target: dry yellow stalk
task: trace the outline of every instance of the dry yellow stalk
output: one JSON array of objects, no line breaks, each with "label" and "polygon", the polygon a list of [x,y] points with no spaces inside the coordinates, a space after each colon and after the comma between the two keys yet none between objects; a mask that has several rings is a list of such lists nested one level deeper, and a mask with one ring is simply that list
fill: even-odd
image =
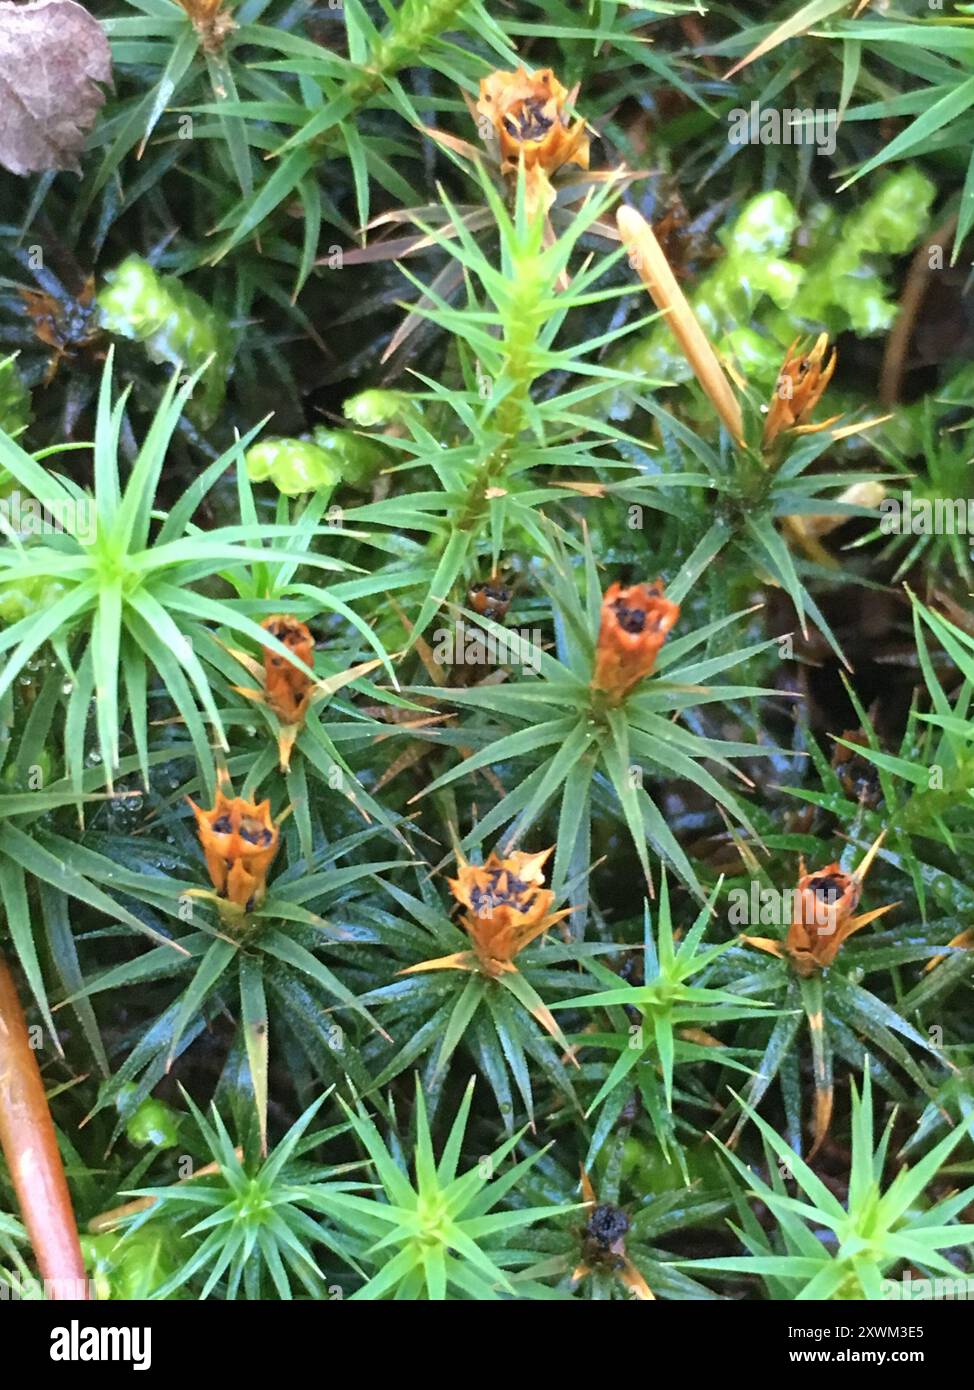
[{"label": "dry yellow stalk", "polygon": [[681,289],[650,225],[635,209],[623,205],[617,212],[617,223],[621,239],[629,253],[630,263],[637,272],[658,309],[667,316],[668,322],[698,380],[735,442],[743,445],[743,421],[739,403],[716,353]]}]

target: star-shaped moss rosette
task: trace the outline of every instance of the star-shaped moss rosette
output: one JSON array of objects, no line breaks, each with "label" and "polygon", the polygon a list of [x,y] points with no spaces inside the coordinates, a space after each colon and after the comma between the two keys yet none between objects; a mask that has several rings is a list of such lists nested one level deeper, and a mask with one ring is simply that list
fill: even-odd
[{"label": "star-shaped moss rosette", "polygon": [[[801,339],[795,339],[786,353],[766,415],[761,444],[761,454],[763,465],[775,471],[781,466],[790,441],[829,430],[842,419],[841,413],[815,423],[811,418],[832,379],[837,363],[837,351],[833,348],[830,356],[828,335],[822,332],[809,351]],[[838,563],[820,541],[850,519],[849,507],[875,509],[886,496],[886,487],[877,479],[851,482],[835,499],[838,510],[823,509],[819,514],[804,512],[784,516],[781,523],[784,533],[814,562],[832,568]],[[881,417],[844,425],[832,435],[837,440],[861,433],[883,422]]]},{"label": "star-shaped moss rosette", "polygon": [[535,1167],[525,1176],[518,1194],[519,1204],[565,1205],[581,1191],[583,1210],[521,1234],[518,1247],[536,1258],[513,1279],[522,1298],[563,1297],[589,1301],[707,1299],[717,1296],[684,1273],[666,1244],[675,1237],[681,1242],[690,1228],[703,1225],[726,1213],[731,1199],[725,1188],[714,1188],[714,1179],[723,1184],[724,1176],[714,1161],[705,1177],[694,1155],[694,1179],[687,1187],[680,1181],[668,1188],[656,1145],[632,1138],[624,1121],[614,1131],[594,1167],[586,1162],[577,1166],[560,1161],[556,1145],[535,1155],[529,1139],[522,1147],[526,1157],[537,1157]]},{"label": "star-shaped moss rosette", "polygon": [[885,831],[874,841],[855,872],[847,873],[837,862],[807,874],[803,858],[793,901],[792,917],[784,942],[766,938],[746,936],[742,938],[748,944],[787,960],[798,975],[807,978],[830,966],[845,941],[855,933],[892,910],[898,903],[888,904],[860,915],[856,915],[865,879],[885,838]]},{"label": "star-shaped moss rosette", "polygon": [[789,348],[778,376],[765,422],[762,447],[767,450],[785,433],[803,434],[820,432],[836,422],[840,415],[818,423],[811,423],[811,416],[825,392],[834,373],[837,362],[837,353],[834,347],[829,357],[829,334],[822,332],[810,350],[797,337]]},{"label": "star-shaped moss rosette", "polygon": [[522,162],[526,171],[529,191],[529,209],[532,214],[540,208],[547,211],[556,196],[549,177],[569,163],[586,170],[589,165],[590,141],[585,120],[580,117],[573,121],[568,113],[578,95],[578,87],[569,92],[548,67],[532,73],[521,65],[516,71],[496,71],[482,80],[476,110],[487,125],[488,136],[497,144],[502,174],[516,174]]},{"label": "star-shaped moss rosette", "polygon": [[644,1277],[626,1254],[625,1241],[630,1228],[630,1219],[623,1209],[610,1202],[600,1203],[589,1175],[583,1167],[581,1171],[582,1196],[588,1210],[588,1217],[581,1235],[583,1257],[571,1276],[575,1284],[596,1272],[609,1273],[638,1301],[654,1300],[654,1296]]},{"label": "star-shaped moss rosette", "polygon": [[[769,411],[762,425],[761,400],[744,392],[740,377],[730,372],[676,278],[653,228],[633,207],[623,206],[616,213],[617,226],[630,260],[735,447],[729,451],[712,446],[700,435],[695,456],[719,491],[710,523],[693,553],[710,563],[728,547],[747,554],[757,570],[786,591],[797,611],[804,636],[808,637],[808,619],[812,619],[844,664],[849,665],[828,622],[803,579],[784,537],[817,564],[836,569],[838,564],[819,540],[853,516],[872,516],[885,494],[877,473],[809,473],[812,464],[836,441],[857,435],[890,418],[885,416],[832,428],[839,416],[816,424],[809,418],[826,390],[835,367],[835,353],[827,358],[828,338],[824,333],[807,353],[797,340],[786,354]],[[652,393],[644,392],[632,397],[668,430],[668,410]],[[695,502],[686,507],[685,519],[693,526],[703,520]],[[819,496],[819,490],[843,487],[838,497]]]},{"label": "star-shaped moss rosette", "polygon": [[[790,1147],[785,1137],[744,1103],[762,1139],[764,1162],[746,1164],[726,1146],[723,1155],[746,1185],[746,1194],[735,1193],[737,1216],[733,1229],[746,1253],[683,1262],[685,1269],[761,1277],[771,1298],[784,1301],[879,1300],[890,1297],[888,1281],[905,1268],[954,1278],[967,1263],[974,1226],[959,1219],[974,1199],[974,1189],[944,1183],[944,1165],[969,1130],[963,1120],[913,1165],[890,1161],[895,1114],[878,1136],[872,1092],[875,1067],[867,1057],[862,1064],[862,1094],[850,1077],[851,1115],[849,1133],[851,1150],[845,1156],[847,1178],[837,1192]],[[760,1203],[772,1220],[758,1220],[753,1203]],[[963,1172],[966,1166],[960,1162],[952,1167]],[[911,1296],[907,1282],[901,1296]]]},{"label": "star-shaped moss rosette", "polygon": [[673,638],[679,604],[700,572],[678,573],[665,593],[660,583],[609,587],[606,592],[590,542],[584,546],[584,586],[555,533],[550,533],[554,557],[543,582],[557,620],[554,652],[481,616],[478,623],[488,635],[505,642],[514,662],[529,673],[474,690],[417,687],[413,696],[472,707],[465,721],[475,752],[446,770],[411,799],[418,802],[481,767],[497,770],[506,792],[459,844],[466,854],[510,824],[510,843],[522,843],[557,797],[561,801],[552,881],[556,893],[576,876],[571,861],[588,834],[598,785],[607,778],[634,844],[647,885],[653,882],[649,848],[671,865],[701,901],[707,896],[673,826],[652,793],[653,782],[677,770],[754,835],[745,804],[709,770],[715,764],[751,788],[751,779],[732,764],[731,758],[770,755],[770,746],[709,737],[698,730],[714,726],[699,718],[688,728],[687,712],[693,707],[769,693],[767,686],[715,683],[715,677],[730,669],[740,670],[774,639],[738,646],[724,639],[721,653],[703,657],[696,651],[718,630],[745,616],[742,612]]},{"label": "star-shaped moss rosette", "polygon": [[[743,935],[740,942],[773,957],[776,963],[750,970],[746,964],[749,952],[730,951],[722,964],[735,967],[727,978],[738,992],[781,1004],[782,1012],[767,1042],[744,1101],[756,1106],[780,1072],[785,1103],[785,1132],[798,1153],[801,1149],[801,1091],[794,1045],[803,1020],[807,1021],[815,1092],[811,1155],[818,1151],[828,1134],[832,1116],[834,1057],[860,1069],[866,1054],[876,1057],[876,1077],[893,1096],[901,1094],[885,1060],[895,1062],[928,1097],[934,1092],[931,1084],[905,1043],[935,1059],[941,1068],[952,1065],[939,1047],[910,1021],[909,1009],[888,1004],[858,981],[865,972],[883,967],[884,949],[880,946],[873,966],[868,949],[861,950],[845,965],[843,947],[863,928],[898,906],[892,903],[857,915],[863,884],[884,840],[880,834],[851,874],[836,863],[809,874],[802,864],[784,940]],[[747,1118],[741,1115],[730,1141],[735,1143]]]},{"label": "star-shaped moss rosette", "polygon": [[259,803],[228,795],[225,786],[218,789],[213,807],[206,811],[187,798],[196,818],[198,833],[214,891],[212,895],[224,920],[238,924],[263,902],[267,891],[267,874],[279,848],[279,829],[271,816],[269,799]]},{"label": "star-shaped moss rosette", "polygon": [[378,659],[371,659],[323,680],[313,677],[314,639],[307,626],[292,615],[273,615],[262,622],[261,627],[284,647],[294,660],[290,661],[278,649],[264,646],[262,664],[244,652],[230,648],[231,653],[259,683],[259,688],[232,687],[238,694],[266,706],[279,720],[278,744],[281,772],[288,772],[294,746],[313,704],[372,671],[383,663]]},{"label": "star-shaped moss rosette", "polygon": [[[856,916],[865,879],[885,837],[884,831],[876,839],[855,871],[848,874],[837,862],[808,874],[803,859],[793,902],[792,916],[784,942],[746,935],[742,938],[747,944],[786,960],[800,980],[809,981],[831,966],[845,941],[855,933],[892,910],[898,904],[891,903]],[[815,1105],[812,1157],[825,1140],[830,1126],[834,1092],[830,1066],[826,1067],[824,1048],[825,1017],[816,989],[802,991],[808,1000],[807,1015],[814,1057]]]},{"label": "star-shaped moss rosette", "polygon": [[353,1108],[338,1097],[350,1127],[367,1154],[376,1175],[376,1195],[366,1197],[347,1191],[333,1192],[328,1214],[361,1241],[360,1259],[372,1269],[370,1279],[350,1296],[355,1300],[464,1298],[484,1302],[518,1294],[511,1272],[520,1265],[527,1228],[574,1211],[575,1203],[557,1204],[545,1201],[529,1208],[496,1209],[538,1162],[539,1154],[515,1160],[513,1152],[525,1133],[512,1134],[492,1153],[482,1155],[479,1162],[459,1173],[474,1086],[472,1078],[459,1102],[444,1146],[437,1155],[431,1132],[422,1078],[415,1074],[414,1142],[409,1167],[402,1143],[389,1146],[361,1101]]},{"label": "star-shaped moss rosette", "polygon": [[[402,865],[400,859],[340,864],[340,859],[380,833],[373,827],[320,846],[311,865],[292,844],[290,862],[267,883],[282,848],[281,828],[292,807],[274,816],[270,801],[236,796],[224,771],[211,806],[203,807],[186,798],[193,812],[211,886],[200,888],[197,874],[146,874],[127,868],[123,849],[101,878],[117,892],[139,894],[150,908],[169,917],[174,935],[135,959],[110,967],[77,993],[85,996],[115,987],[120,977],[128,983],[181,978],[181,991],[171,1003],[165,1026],[142,1040],[134,1066],[107,1081],[91,1114],[113,1105],[133,1079],[144,1097],[218,1012],[236,1018],[249,1068],[262,1148],[266,1148],[271,1041],[286,1036],[315,1051],[316,1065],[329,1082],[348,1077],[362,1091],[370,1079],[359,1058],[354,1025],[336,1020],[336,1010],[350,1010],[389,1045],[392,1039],[318,953],[339,948],[344,956],[356,937],[346,925],[331,921],[332,913],[344,913],[380,872]],[[194,910],[197,902],[214,907],[218,916],[215,924]]]},{"label": "star-shaped moss rosette", "polygon": [[[478,100],[461,92],[483,141],[480,146],[445,130],[429,127],[426,133],[465,169],[506,201],[516,201],[519,181],[523,179],[524,212],[527,219],[541,218],[547,244],[568,230],[582,202],[593,190],[609,184],[622,190],[647,172],[629,169],[625,163],[606,169],[590,169],[591,129],[584,118],[572,115],[578,87],[569,92],[550,68],[531,72],[522,66],[515,70],[498,70],[481,79]],[[343,251],[344,265],[405,258],[434,246],[443,237],[456,237],[464,232],[480,236],[494,226],[494,216],[486,196],[480,203],[460,202],[451,209],[445,201],[383,212],[362,228],[362,237],[410,225],[419,231]],[[600,211],[591,231],[615,244],[620,238],[613,219]],[[418,325],[417,315],[410,315],[393,337],[383,356],[387,359]],[[455,267],[447,267],[449,273],[436,282],[439,293],[459,287],[462,279]]]},{"label": "star-shaped moss rosette", "polygon": [[539,1097],[531,1066],[541,1067],[546,1096],[554,1090],[570,1109],[581,1115],[581,1104],[574,1087],[580,1073],[573,1050],[553,1018],[553,1001],[594,982],[586,969],[587,961],[615,949],[606,943],[568,939],[554,928],[575,909],[567,892],[545,888],[545,865],[551,850],[535,854],[500,850],[476,864],[462,857],[451,885],[454,911],[451,915],[427,869],[414,865],[418,888],[411,893],[401,880],[383,880],[382,888],[395,905],[392,912],[377,898],[370,909],[378,937],[389,949],[373,976],[375,987],[355,996],[358,1006],[381,1006],[383,1021],[398,1043],[390,1050],[373,1037],[367,1040],[363,1055],[375,1074],[374,1087],[383,1088],[424,1057],[425,1094],[432,1108],[444,1102],[459,1057],[466,1055],[488,1082],[505,1129],[510,1133],[523,1115],[534,1128]]},{"label": "star-shaped moss rosette", "polygon": [[494,851],[483,866],[472,865],[460,857],[458,878],[449,880],[450,892],[463,910],[459,920],[471,939],[471,949],[428,960],[402,970],[400,974],[449,969],[477,972],[492,980],[506,981],[507,977],[518,976],[518,986],[512,990],[544,1028],[567,1049],[567,1044],[548,1007],[536,996],[529,1001],[523,998],[526,982],[520,977],[515,960],[519,953],[572,912],[572,907],[552,912],[556,894],[544,887],[543,867],[553,849],[537,853],[517,852],[503,858]]},{"label": "star-shaped moss rosette", "polygon": [[605,693],[612,704],[619,704],[654,669],[659,651],[679,617],[680,606],[666,599],[662,582],[657,580],[655,584],[623,587],[618,582],[610,585],[603,598],[592,688]]},{"label": "star-shaped moss rosette", "polygon": [[628,957],[622,970],[595,959],[586,962],[588,971],[601,985],[600,990],[553,1002],[553,1010],[586,1011],[586,1026],[577,1026],[570,1040],[581,1055],[584,1078],[598,1085],[587,1107],[587,1118],[597,1114],[585,1162],[591,1168],[635,1093],[654,1140],[667,1162],[675,1161],[689,1183],[682,1138],[687,1134],[686,1102],[694,1103],[687,1087],[694,1063],[719,1059],[725,1067],[749,1073],[749,1066],[715,1034],[769,1006],[762,1000],[740,996],[727,988],[712,987],[714,965],[735,946],[733,940],[709,944],[704,940],[721,887],[717,885],[688,928],[674,927],[668,879],[663,871],[656,911],[644,902],[642,952]]}]

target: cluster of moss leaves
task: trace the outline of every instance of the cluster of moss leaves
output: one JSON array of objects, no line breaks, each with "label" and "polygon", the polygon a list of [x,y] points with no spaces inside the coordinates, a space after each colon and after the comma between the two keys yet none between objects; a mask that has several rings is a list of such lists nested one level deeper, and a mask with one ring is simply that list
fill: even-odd
[{"label": "cluster of moss leaves", "polygon": [[[0,938],[45,1035],[42,1061],[92,1273],[102,1297],[627,1297],[646,1283],[659,1298],[879,1297],[882,1278],[971,1272],[974,1248],[965,1217],[974,1102],[972,819],[970,554],[964,536],[891,536],[872,502],[834,501],[848,485],[881,482],[888,498],[967,499],[974,427],[970,406],[971,28],[920,6],[695,4],[570,0],[240,0],[222,11],[186,0],[88,0],[112,43],[116,80],[88,140],[80,174],[0,175],[0,492],[91,507],[95,534],[18,535],[5,510],[0,568]],[[838,428],[792,440],[774,478],[748,472],[607,228],[620,195],[655,223],[690,302],[735,379],[753,441],[788,344],[824,330],[838,341],[839,369],[819,415],[844,413]],[[527,215],[524,182],[491,169],[472,108],[484,76],[551,66],[593,129],[591,168],[628,176],[559,188],[550,237]],[[401,972],[466,947],[446,882],[457,863],[512,844],[556,851],[545,868],[566,918],[498,980],[459,970]],[[741,939],[734,894],[794,886],[800,866],[852,868],[884,830],[862,907],[898,903],[811,981]],[[209,805],[225,770],[240,796],[268,798],[282,837],[267,899],[243,936],[216,914],[187,796]],[[623,718],[589,721],[586,695],[604,588],[661,577],[682,614],[655,675]],[[282,769],[276,716],[243,693],[262,657],[262,620],[278,612],[310,625],[323,690]],[[834,149],[728,141],[729,120],[753,106],[841,112]],[[21,1279],[31,1266],[1,1166],[0,1278]],[[507,590],[509,610],[492,621],[472,606],[484,584]],[[825,515],[816,550],[796,546],[787,520]],[[813,1108],[834,1095],[829,1138],[809,1156]],[[904,312],[916,317],[897,367],[889,343]],[[748,935],[784,938],[785,923],[747,922]],[[870,430],[845,436],[840,426],[889,413]],[[137,1215],[104,1217],[140,1191]]]}]

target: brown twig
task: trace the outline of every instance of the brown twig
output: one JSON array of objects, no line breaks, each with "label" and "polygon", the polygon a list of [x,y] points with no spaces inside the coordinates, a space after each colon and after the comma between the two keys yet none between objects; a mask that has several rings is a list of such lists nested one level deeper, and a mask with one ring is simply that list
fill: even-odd
[{"label": "brown twig", "polygon": [[881,403],[886,406],[895,404],[899,398],[910,338],[932,274],[930,255],[933,248],[942,248],[952,240],[958,221],[957,214],[953,214],[917,249],[909,268],[901,297],[899,313],[888,336],[880,375],[878,395]]},{"label": "brown twig", "polygon": [[[679,23],[687,40],[698,49],[706,50],[708,46],[708,41],[702,26],[697,18],[693,14],[681,16]],[[705,52],[701,59],[705,67],[713,74],[718,73],[718,65],[715,59]]]},{"label": "brown twig", "polygon": [[[94,1234],[104,1233],[112,1230],[131,1217],[149,1209],[157,1203],[158,1198],[153,1196],[146,1196],[137,1198],[98,1215],[89,1221],[88,1230]],[[214,1161],[202,1167],[184,1178],[179,1179],[177,1185],[218,1173],[222,1167],[219,1162]],[[234,1151],[237,1159],[242,1161],[243,1149],[238,1146]]]},{"label": "brown twig", "polygon": [[75,1218],[41,1074],[29,1037],[16,986],[6,961],[0,956],[0,1141],[42,1280],[47,1284],[48,1296],[55,1300],[87,1298],[87,1283]]}]

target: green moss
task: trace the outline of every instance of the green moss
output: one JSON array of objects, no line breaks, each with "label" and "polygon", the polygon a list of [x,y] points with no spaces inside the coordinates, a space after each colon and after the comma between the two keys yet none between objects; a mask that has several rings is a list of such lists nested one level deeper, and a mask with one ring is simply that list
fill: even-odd
[{"label": "green moss", "polygon": [[359,486],[369,481],[389,459],[389,454],[381,445],[350,430],[332,430],[319,426],[309,436],[298,438],[271,437],[251,447],[246,454],[248,476],[255,482],[271,481],[285,496],[296,496],[311,492],[331,491],[341,484]]},{"label": "green moss", "polygon": [[[785,349],[799,333],[827,331],[833,336],[850,329],[861,337],[875,336],[889,328],[897,309],[889,280],[890,258],[914,247],[926,228],[936,188],[918,169],[907,167],[887,176],[862,205],[843,215],[830,206],[818,203],[801,219],[788,195],[779,190],[757,195],[748,202],[724,236],[724,256],[689,294],[690,303],[708,336],[749,381],[764,391],[773,385]],[[693,373],[667,325],[660,323],[610,356],[611,367],[673,384],[689,380]],[[624,391],[612,399],[612,415],[624,419],[633,409]]]},{"label": "green moss", "polygon": [[202,298],[175,277],[158,273],[145,259],[133,254],[105,276],[105,284],[97,296],[102,326],[110,333],[142,343],[153,362],[166,362],[190,375],[206,365],[206,369],[188,408],[198,424],[205,428],[217,419],[222,405],[233,351],[233,337],[228,321]]}]

